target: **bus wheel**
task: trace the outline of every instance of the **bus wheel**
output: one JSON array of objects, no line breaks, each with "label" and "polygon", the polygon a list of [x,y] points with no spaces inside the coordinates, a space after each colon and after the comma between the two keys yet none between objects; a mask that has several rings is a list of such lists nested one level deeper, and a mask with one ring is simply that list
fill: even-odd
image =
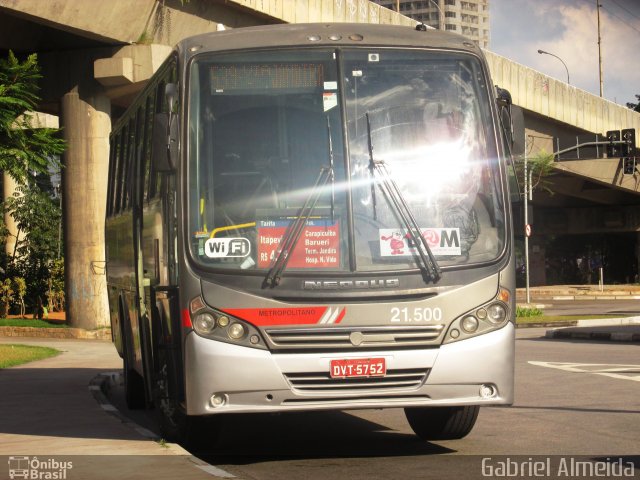
[{"label": "bus wheel", "polygon": [[172,366],[168,358],[169,354],[163,349],[159,349],[156,354],[156,369],[154,377],[153,394],[154,405],[160,430],[161,436],[166,440],[172,442],[180,442],[184,428],[184,421],[186,417],[183,412],[181,407],[178,403],[174,389],[170,370]]},{"label": "bus wheel", "polygon": [[184,410],[176,399],[171,372],[172,367],[166,351],[159,350],[157,356],[158,361],[154,389],[154,403],[161,435],[167,441],[178,443],[191,452],[197,451],[212,446],[217,440],[221,423],[220,419],[216,417],[187,416]]},{"label": "bus wheel", "polygon": [[125,396],[127,407],[132,410],[141,409],[145,407],[145,394],[144,381],[140,374],[133,369],[131,365],[129,350],[130,349],[129,336],[124,333],[123,340],[123,369]]},{"label": "bus wheel", "polygon": [[470,405],[466,406],[446,407],[427,407],[405,408],[405,414],[410,426],[417,436],[425,440],[452,440],[462,438],[469,434],[475,424],[480,408],[478,405]]}]

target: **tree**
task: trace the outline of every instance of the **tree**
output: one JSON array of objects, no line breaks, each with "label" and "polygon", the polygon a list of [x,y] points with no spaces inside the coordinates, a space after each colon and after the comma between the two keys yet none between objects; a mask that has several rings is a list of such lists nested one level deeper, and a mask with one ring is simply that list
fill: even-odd
[{"label": "tree", "polygon": [[628,108],[633,110],[637,112],[640,112],[640,95],[636,94],[635,96],[638,103],[634,103],[628,102],[626,105]]},{"label": "tree", "polygon": [[[10,278],[23,278],[26,283],[26,295],[34,304],[46,297],[49,289],[48,277],[58,250],[58,223],[61,215],[59,206],[51,197],[46,181],[51,168],[60,166],[58,156],[65,150],[65,141],[58,136],[59,129],[41,128],[34,124],[32,111],[36,111],[39,102],[37,82],[41,77],[36,54],[29,55],[23,62],[10,51],[6,59],[0,59],[0,169],[11,176],[19,185],[13,197],[6,200],[2,208],[13,216],[21,233],[14,249],[6,259],[5,280],[0,283],[0,306],[6,310],[17,292],[22,305],[25,293],[19,286],[16,292]],[[4,225],[0,225],[0,240],[10,234]]]},{"label": "tree", "polygon": [[13,300],[14,292],[12,279],[7,278],[0,282],[0,317],[4,318],[8,314],[11,302]]},{"label": "tree", "polygon": [[24,298],[27,292],[27,287],[25,279],[21,277],[16,277],[13,279],[14,287],[14,291],[18,298],[20,305],[20,314],[21,318],[25,318],[25,307]]},{"label": "tree", "polygon": [[[551,194],[550,183],[546,178],[553,171],[554,159],[554,155],[543,150],[527,160],[527,167],[531,184],[531,190],[534,191],[538,189],[544,190]],[[516,163],[516,170],[519,184],[524,187],[524,161]]]},{"label": "tree", "polygon": [[64,259],[57,259],[52,262],[50,270],[50,275],[48,281],[47,303],[48,307],[48,311],[52,312],[59,311],[64,311],[64,302],[65,298],[64,293]]},{"label": "tree", "polygon": [[40,128],[33,124],[33,117],[30,112],[35,111],[39,102],[37,81],[41,78],[36,54],[29,55],[24,62],[20,62],[10,50],[7,59],[0,59],[0,170],[6,172],[19,183],[24,183],[30,172],[45,173],[55,160],[65,149],[65,141],[57,136],[58,129]]},{"label": "tree", "polygon": [[27,296],[31,301],[32,306],[40,304],[49,296],[49,278],[56,267],[53,263],[57,256],[59,239],[58,225],[61,217],[61,213],[58,203],[47,192],[40,189],[34,178],[25,185],[18,187],[14,196],[5,200],[5,210],[15,218],[18,229],[14,251],[10,253],[7,259],[7,276],[23,277],[27,284]]}]

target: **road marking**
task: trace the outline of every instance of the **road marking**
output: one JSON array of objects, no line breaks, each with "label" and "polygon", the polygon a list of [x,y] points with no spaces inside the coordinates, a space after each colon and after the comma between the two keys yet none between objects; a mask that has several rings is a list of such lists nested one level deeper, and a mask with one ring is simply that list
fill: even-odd
[{"label": "road marking", "polygon": [[203,466],[197,465],[198,468],[214,476],[224,478],[235,478],[235,476],[217,467],[211,465],[205,466]]},{"label": "road marking", "polygon": [[573,373],[587,373],[609,377],[618,379],[636,381],[640,382],[640,365],[608,364],[564,363],[566,362],[551,362],[529,361],[528,363],[532,365],[557,369]]}]

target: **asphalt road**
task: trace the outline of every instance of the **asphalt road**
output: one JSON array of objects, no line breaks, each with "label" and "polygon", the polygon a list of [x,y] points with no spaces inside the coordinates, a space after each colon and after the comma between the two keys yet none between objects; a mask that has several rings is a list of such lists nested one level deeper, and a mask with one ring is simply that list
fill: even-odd
[{"label": "asphalt road", "polygon": [[[635,462],[635,475],[640,476],[640,348],[637,344],[556,340],[543,339],[544,329],[520,329],[517,336],[516,397],[514,407],[482,408],[476,426],[469,436],[461,440],[429,443],[420,440],[410,431],[401,409],[303,413],[275,415],[237,415],[229,418],[215,447],[202,445],[193,454],[238,477],[260,480],[281,479],[314,479],[483,478],[482,459],[490,457],[499,462],[501,455],[535,461],[535,455],[586,456],[591,460],[624,457],[624,462]],[[133,417],[151,427],[149,415],[135,413]],[[114,403],[123,410],[121,391],[115,390]]]}]

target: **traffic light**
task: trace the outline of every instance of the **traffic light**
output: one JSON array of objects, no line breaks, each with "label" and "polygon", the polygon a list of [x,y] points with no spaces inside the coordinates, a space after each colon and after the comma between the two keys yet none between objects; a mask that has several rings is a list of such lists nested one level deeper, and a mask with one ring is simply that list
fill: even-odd
[{"label": "traffic light", "polygon": [[620,151],[621,153],[620,145],[614,142],[619,142],[621,138],[621,132],[618,130],[614,131],[607,131],[606,136],[609,143],[606,148],[607,153],[607,157],[610,158],[620,157]]},{"label": "traffic light", "polygon": [[636,168],[636,164],[635,160],[637,160],[633,157],[626,157],[624,158],[623,159],[623,174],[628,175],[633,175],[635,172]]},{"label": "traffic light", "polygon": [[636,145],[635,130],[636,129],[632,128],[621,130],[621,138],[625,143],[622,147],[622,157],[635,157]]}]

